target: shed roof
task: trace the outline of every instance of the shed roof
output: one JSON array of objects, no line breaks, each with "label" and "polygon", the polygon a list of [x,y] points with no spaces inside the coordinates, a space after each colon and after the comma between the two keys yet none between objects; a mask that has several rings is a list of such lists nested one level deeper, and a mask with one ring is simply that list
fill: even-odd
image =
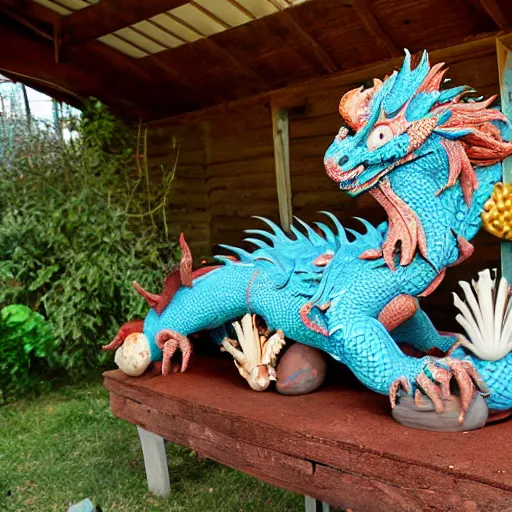
[{"label": "shed roof", "polygon": [[0,73],[24,82],[35,88],[76,105],[89,96],[95,96],[125,115],[151,120],[202,109],[206,107],[247,98],[332,73],[343,73],[402,54],[404,47],[413,51],[439,48],[510,29],[512,22],[512,2],[505,0],[286,0],[0,0],[0,48],[9,50],[0,52]]}]

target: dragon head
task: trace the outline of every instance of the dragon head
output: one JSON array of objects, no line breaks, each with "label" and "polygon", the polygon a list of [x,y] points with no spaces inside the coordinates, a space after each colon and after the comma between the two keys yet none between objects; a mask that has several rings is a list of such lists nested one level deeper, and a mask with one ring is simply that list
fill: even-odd
[{"label": "dragon head", "polygon": [[375,79],[370,89],[359,88],[349,91],[342,98],[339,105],[339,111],[344,123],[325,155],[324,162],[327,174],[345,191],[354,196],[373,188],[395,169],[425,156],[433,151],[443,149],[448,159],[449,169],[448,180],[439,192],[454,185],[459,180],[468,206],[478,183],[472,166],[487,166],[500,161],[512,153],[512,145],[504,141],[496,124],[508,121],[499,110],[488,108],[496,96],[483,101],[462,101],[466,94],[474,90],[464,86],[439,90],[447,69],[442,62],[431,67],[425,50],[417,65],[413,65],[410,53],[406,50],[406,55],[401,71],[395,71],[383,81]]}]

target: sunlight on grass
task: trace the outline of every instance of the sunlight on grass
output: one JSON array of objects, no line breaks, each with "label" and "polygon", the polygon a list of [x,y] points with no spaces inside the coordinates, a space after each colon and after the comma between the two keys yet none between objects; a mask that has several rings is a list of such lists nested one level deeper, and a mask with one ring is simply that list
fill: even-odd
[{"label": "sunlight on grass", "polygon": [[295,511],[303,508],[303,497],[269,486],[243,474],[208,460],[200,460],[189,449],[167,444],[172,493],[168,499],[158,499],[147,492],[142,454],[135,426],[114,417],[109,409],[108,392],[98,383],[64,388],[35,399],[22,401],[0,408],[0,511],[5,512],[38,512],[65,511],[69,505],[88,497],[104,511],[202,511]]}]

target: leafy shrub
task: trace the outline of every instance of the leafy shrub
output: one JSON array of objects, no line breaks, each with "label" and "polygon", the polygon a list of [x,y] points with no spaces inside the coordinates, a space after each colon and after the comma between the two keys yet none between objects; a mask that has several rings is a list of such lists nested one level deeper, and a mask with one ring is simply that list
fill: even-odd
[{"label": "leafy shrub", "polygon": [[172,181],[173,171],[162,171],[163,187],[151,187],[145,159],[131,148],[137,144],[136,133],[109,114],[101,104],[92,101],[79,125],[77,139],[66,142],[55,136],[52,131],[43,129],[28,132],[14,122],[7,126],[11,143],[0,138],[3,153],[0,157],[0,304],[22,303],[43,315],[50,322],[57,342],[56,352],[60,365],[73,377],[105,363],[111,355],[101,351],[99,347],[112,339],[121,324],[128,320],[143,316],[147,310],[145,304],[134,292],[130,282],[137,280],[146,288],[160,290],[163,275],[176,257],[176,243],[168,238],[166,226],[154,216],[165,211],[165,196]]},{"label": "leafy shrub", "polygon": [[50,365],[55,346],[55,339],[49,324],[40,314],[34,312],[25,305],[10,305],[0,310],[0,402],[4,401],[19,394],[30,391],[36,390],[38,379]]}]

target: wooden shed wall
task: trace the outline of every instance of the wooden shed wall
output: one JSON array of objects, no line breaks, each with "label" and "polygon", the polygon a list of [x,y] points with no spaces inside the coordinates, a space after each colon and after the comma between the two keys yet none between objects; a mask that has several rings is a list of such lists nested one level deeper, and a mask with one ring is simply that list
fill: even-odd
[{"label": "wooden shed wall", "polygon": [[211,222],[211,240],[213,245],[221,243],[228,244],[240,244],[243,237],[243,230],[262,225],[259,221],[250,218],[254,215],[265,216],[277,220],[279,212],[274,164],[273,142],[270,109],[268,105],[256,105],[248,109],[228,113],[209,122],[206,126],[207,156],[207,169],[206,186],[210,202]]},{"label": "wooden shed wall", "polygon": [[[208,254],[210,247],[218,253],[215,245],[220,243],[243,245],[244,229],[263,226],[259,220],[251,219],[252,215],[265,216],[279,223],[279,212],[276,185],[270,105],[268,101],[222,114],[192,126],[176,127],[160,123],[151,129],[151,153],[154,163],[165,154],[170,134],[179,131],[182,142],[173,209],[173,230],[183,229],[192,245],[202,256]],[[317,80],[301,88],[285,92],[277,97],[278,105],[289,110],[290,166],[293,214],[310,223],[323,217],[316,212],[323,210],[332,211],[347,227],[362,229],[353,216],[363,217],[375,224],[386,219],[382,208],[367,195],[354,199],[340,192],[335,184],[326,176],[323,166],[323,155],[341,125],[337,107],[343,93],[376,77],[381,77],[401,64],[401,59],[394,59],[347,75]],[[484,96],[500,93],[494,38],[490,38],[431,53],[431,62],[445,61],[450,68],[448,75],[454,85],[469,84]],[[499,266],[500,240],[481,232],[475,240],[475,253],[469,261],[450,271],[436,293],[425,301],[425,307],[439,328],[449,329],[455,327],[451,319],[451,291],[457,290],[457,280],[473,278],[481,268]]]},{"label": "wooden shed wall", "polygon": [[211,253],[210,230],[210,217],[209,200],[206,185],[206,155],[202,125],[183,125],[164,124],[149,127],[148,131],[147,154],[150,172],[155,181],[154,186],[158,186],[161,174],[161,166],[165,166],[169,171],[177,164],[174,180],[166,211],[170,233],[176,237],[183,231],[196,261],[209,257]]}]

